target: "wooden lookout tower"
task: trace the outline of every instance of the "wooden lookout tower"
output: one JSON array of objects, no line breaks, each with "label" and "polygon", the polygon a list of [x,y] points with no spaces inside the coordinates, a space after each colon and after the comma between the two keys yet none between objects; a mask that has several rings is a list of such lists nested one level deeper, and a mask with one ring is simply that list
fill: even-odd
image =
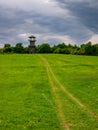
[{"label": "wooden lookout tower", "polygon": [[30,41],[29,48],[29,53],[33,54],[34,53],[36,52],[36,45],[35,47],[36,37],[32,35],[30,36],[29,37],[29,43]]}]

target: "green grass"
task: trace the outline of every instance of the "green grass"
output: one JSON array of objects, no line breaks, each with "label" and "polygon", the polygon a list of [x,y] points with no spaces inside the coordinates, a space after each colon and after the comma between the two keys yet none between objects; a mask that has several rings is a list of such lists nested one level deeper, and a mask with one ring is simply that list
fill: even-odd
[{"label": "green grass", "polygon": [[[89,107],[98,114],[97,104],[98,98],[98,57],[84,56],[71,56],[59,55],[61,56],[54,55],[53,57],[52,55],[53,60],[48,56],[47,55],[48,61],[49,61],[54,72],[57,77],[66,88],[71,92],[78,98],[82,101]],[[52,62],[55,58],[56,60],[56,67]]]},{"label": "green grass", "polygon": [[[54,54],[47,55],[49,54],[41,55],[36,54],[34,55],[21,55],[15,54],[13,55],[0,55],[0,130],[61,130],[65,129],[62,124],[66,123],[70,130],[98,130],[98,72],[98,57],[94,56],[84,56],[66,55]],[[81,107],[78,103],[65,92],[63,91],[62,86],[74,97],[86,107]],[[53,92],[53,87],[57,89]],[[63,113],[64,117],[61,116]]]},{"label": "green grass", "polygon": [[29,130],[33,129],[36,130],[40,129],[41,130],[47,130],[52,129],[56,130],[59,129],[59,123],[56,114],[55,110],[56,111],[54,103],[52,99],[51,91],[50,88],[47,76],[44,65],[36,55],[0,55],[0,130],[25,130],[23,129]]},{"label": "green grass", "polygon": [[79,106],[79,105],[63,92],[59,92],[63,106],[63,110],[68,121],[70,125],[70,129],[75,130],[93,130],[91,129],[97,130],[98,128],[98,87],[98,57],[84,56],[63,55],[54,55],[48,56],[50,55],[45,55],[45,57],[48,61],[56,77],[65,88],[75,97],[82,103],[92,112],[97,116],[97,119],[96,119],[86,111]]}]

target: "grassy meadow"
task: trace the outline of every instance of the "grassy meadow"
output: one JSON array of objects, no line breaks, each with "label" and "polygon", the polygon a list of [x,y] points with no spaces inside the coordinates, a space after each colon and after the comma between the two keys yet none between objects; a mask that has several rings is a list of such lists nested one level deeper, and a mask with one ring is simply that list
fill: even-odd
[{"label": "grassy meadow", "polygon": [[71,55],[49,54],[33,54],[35,55],[27,54],[14,54],[10,55],[0,55],[0,130],[93,130],[98,130],[98,56],[79,56]]}]

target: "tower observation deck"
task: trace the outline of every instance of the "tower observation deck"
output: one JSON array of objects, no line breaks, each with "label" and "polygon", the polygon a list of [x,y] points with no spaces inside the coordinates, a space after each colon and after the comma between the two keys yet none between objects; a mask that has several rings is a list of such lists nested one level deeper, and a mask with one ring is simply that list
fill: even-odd
[{"label": "tower observation deck", "polygon": [[29,39],[29,44],[30,42],[29,47],[29,53],[33,54],[34,53],[36,52],[36,45],[35,47],[36,37],[32,35],[28,37]]}]

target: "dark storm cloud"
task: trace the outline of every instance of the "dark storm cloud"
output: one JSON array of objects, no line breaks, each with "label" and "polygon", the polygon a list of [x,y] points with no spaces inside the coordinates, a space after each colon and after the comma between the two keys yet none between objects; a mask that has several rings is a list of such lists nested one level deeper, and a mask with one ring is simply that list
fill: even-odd
[{"label": "dark storm cloud", "polygon": [[[17,6],[15,6],[14,1],[10,0],[8,4],[5,0],[1,2],[0,11],[0,43],[11,42],[13,45],[17,42],[23,42],[27,43],[27,36],[31,34],[37,35],[38,41],[39,43],[44,42],[48,42],[53,43],[53,41],[60,42],[66,41],[68,42],[72,41],[75,43],[79,44],[84,42],[88,40],[94,33],[98,33],[98,24],[97,26],[98,20],[98,4],[97,0],[87,0],[86,2],[83,0],[72,0],[54,0],[49,2],[48,0],[46,2],[46,4],[44,0],[38,0],[36,1],[32,0],[28,0],[29,6],[26,5],[25,0],[22,0],[19,5],[19,0],[13,0],[15,1]],[[6,2],[6,7],[4,6],[5,4]],[[31,8],[29,10],[28,6]]]},{"label": "dark storm cloud", "polygon": [[16,33],[15,29],[16,30],[17,30],[18,24],[22,24],[23,23],[23,19],[22,21],[21,17],[18,17],[16,16],[20,14],[13,11],[14,10],[7,9],[0,7],[0,40],[1,40],[5,42],[8,40],[9,42],[10,40],[7,39],[13,39],[11,38],[15,37]]},{"label": "dark storm cloud", "polygon": [[[84,27],[82,25],[79,21],[78,23],[77,20],[73,17],[66,18],[68,17],[65,15],[63,17],[55,16],[56,17],[52,16],[51,17],[49,16],[41,16],[43,15],[36,17],[34,18],[34,22],[43,27],[47,27],[49,32],[51,32],[55,34],[66,35],[64,36],[68,35],[71,36],[74,40],[77,39],[77,40],[75,41],[80,42],[78,41],[83,42],[83,39],[86,39],[87,40],[91,35],[89,31]],[[84,32],[85,30],[85,34]]]},{"label": "dark storm cloud", "polygon": [[[48,33],[61,34],[65,34],[65,36],[68,32],[68,30],[72,28],[69,22],[70,20],[67,19],[63,17],[57,16],[51,16],[43,15],[33,11],[34,12],[27,12],[19,10],[15,10],[11,9],[13,10],[6,8],[8,9],[2,8],[0,8],[0,37],[3,37],[0,39],[4,39],[6,43],[6,41],[10,38],[12,42],[13,40],[13,36],[15,39],[19,32],[21,35],[21,33],[28,32],[38,33],[38,32],[42,34],[46,33],[50,34]],[[56,42],[56,39],[57,38],[53,38],[53,40],[55,39]],[[52,38],[48,38],[51,39],[52,39]],[[31,23],[30,21],[31,19]]]},{"label": "dark storm cloud", "polygon": [[[9,8],[5,9],[7,8],[2,8],[1,6],[0,11],[0,40],[4,42],[19,42],[19,40],[22,40],[18,38],[20,37],[16,37],[20,34],[26,32],[30,32],[37,33],[35,32],[39,31],[39,29],[37,30],[36,26],[35,28],[35,22],[37,25],[36,21],[37,23],[37,19],[41,17],[41,16],[33,11],[34,12],[28,12],[20,10],[14,10]],[[33,24],[29,22],[29,18],[30,19],[34,22]],[[38,23],[39,25],[39,20]]]},{"label": "dark storm cloud", "polygon": [[98,33],[98,0],[86,0],[88,1],[81,0],[77,1],[79,0],[74,0],[74,3],[72,0],[66,1],[68,0],[56,0],[59,2],[60,6],[64,7],[62,8],[67,8],[70,12],[71,10],[72,15],[76,16],[79,21],[84,25],[89,28],[89,29],[95,33]]}]

